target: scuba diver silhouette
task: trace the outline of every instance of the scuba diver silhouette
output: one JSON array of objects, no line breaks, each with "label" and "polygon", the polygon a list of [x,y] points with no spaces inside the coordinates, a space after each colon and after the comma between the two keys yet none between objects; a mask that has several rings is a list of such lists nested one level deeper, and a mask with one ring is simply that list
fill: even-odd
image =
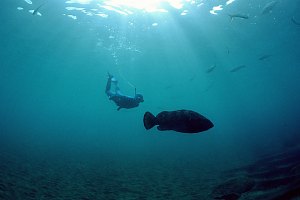
[{"label": "scuba diver silhouette", "polygon": [[[115,78],[115,77],[108,73],[108,78],[106,86],[105,92],[109,98],[109,100],[113,100],[118,107],[117,109],[118,111],[122,108],[130,109],[131,108],[138,107],[139,105],[139,103],[144,102],[143,96],[140,94],[136,94],[136,87],[135,89],[135,93],[134,97],[130,96],[124,95],[120,92],[120,90],[118,86],[118,82]],[[111,86],[112,82],[115,86],[115,91],[111,91]]]}]

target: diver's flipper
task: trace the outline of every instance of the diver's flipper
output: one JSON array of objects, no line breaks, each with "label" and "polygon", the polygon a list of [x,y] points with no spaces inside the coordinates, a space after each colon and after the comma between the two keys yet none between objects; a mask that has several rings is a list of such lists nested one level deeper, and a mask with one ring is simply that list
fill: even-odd
[{"label": "diver's flipper", "polygon": [[110,79],[114,76],[112,75],[108,72],[107,72],[109,80]]}]

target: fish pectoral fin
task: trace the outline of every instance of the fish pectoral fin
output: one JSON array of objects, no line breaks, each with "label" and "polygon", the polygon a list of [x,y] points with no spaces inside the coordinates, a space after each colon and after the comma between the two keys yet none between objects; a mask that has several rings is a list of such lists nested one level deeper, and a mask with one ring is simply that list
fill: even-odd
[{"label": "fish pectoral fin", "polygon": [[170,130],[168,129],[167,128],[160,125],[156,127],[158,128],[157,129],[160,131]]},{"label": "fish pectoral fin", "polygon": [[117,109],[118,112],[122,107],[119,106]]}]

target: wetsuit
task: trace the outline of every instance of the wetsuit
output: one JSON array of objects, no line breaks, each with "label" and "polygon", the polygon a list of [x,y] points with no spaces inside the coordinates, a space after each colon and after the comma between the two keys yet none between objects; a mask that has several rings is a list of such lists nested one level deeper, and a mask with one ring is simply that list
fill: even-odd
[{"label": "wetsuit", "polygon": [[[135,94],[135,96],[133,97],[125,95],[124,95],[121,93],[116,80],[113,76],[109,74],[108,81],[107,81],[105,93],[106,93],[110,100],[114,101],[118,108],[117,110],[119,110],[122,108],[130,109],[131,108],[138,107],[140,102],[144,102],[143,97],[141,94]],[[115,85],[115,92],[111,91],[111,87],[112,81]]]}]

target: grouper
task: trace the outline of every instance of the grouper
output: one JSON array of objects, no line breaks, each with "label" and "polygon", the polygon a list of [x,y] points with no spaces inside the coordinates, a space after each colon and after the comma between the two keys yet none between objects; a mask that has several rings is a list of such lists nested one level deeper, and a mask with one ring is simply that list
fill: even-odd
[{"label": "grouper", "polygon": [[161,131],[173,130],[173,131],[185,133],[196,133],[205,131],[213,127],[214,125],[211,121],[202,115],[194,111],[188,110],[178,110],[176,111],[165,111],[161,112],[155,117],[152,113],[148,112],[147,111],[144,115],[143,121],[144,123],[144,127],[148,130],[157,125],[158,125],[157,129]]}]

